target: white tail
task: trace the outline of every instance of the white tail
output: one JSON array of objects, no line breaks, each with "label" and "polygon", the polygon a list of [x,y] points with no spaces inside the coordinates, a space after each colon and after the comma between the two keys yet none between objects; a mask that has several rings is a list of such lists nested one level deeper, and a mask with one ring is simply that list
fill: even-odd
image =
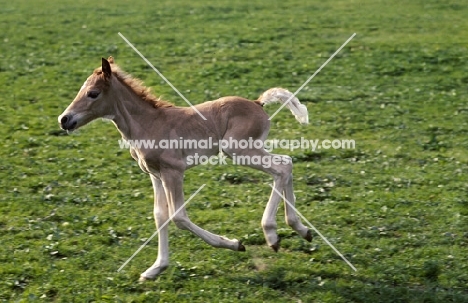
[{"label": "white tail", "polygon": [[296,97],[289,91],[285,89],[281,88],[271,88],[263,93],[258,100],[263,104],[266,105],[270,103],[279,102],[282,104],[286,103],[286,107],[288,107],[298,121],[302,124],[308,124],[308,111],[306,106],[300,103],[297,97]]}]

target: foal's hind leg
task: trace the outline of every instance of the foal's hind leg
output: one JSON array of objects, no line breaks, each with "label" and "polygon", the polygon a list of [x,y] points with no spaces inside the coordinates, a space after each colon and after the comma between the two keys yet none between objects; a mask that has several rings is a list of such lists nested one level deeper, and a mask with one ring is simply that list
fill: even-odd
[{"label": "foal's hind leg", "polygon": [[[279,249],[280,239],[276,231],[277,228],[276,217],[277,210],[283,194],[292,206],[285,202],[286,220],[287,224],[289,225],[304,238],[311,241],[311,234],[308,228],[303,225],[297,215],[293,208],[295,200],[294,198],[292,178],[292,159],[288,156],[271,154],[262,149],[227,149],[223,151],[231,157],[235,163],[248,166],[268,173],[273,176],[274,180],[273,188],[262,218],[262,226],[267,243],[271,247],[276,251]],[[242,164],[241,159],[245,160]]]},{"label": "foal's hind leg", "polygon": [[312,241],[312,235],[311,230],[304,226],[299,218],[295,209],[295,196],[293,192],[293,178],[292,174],[291,174],[284,188],[284,193],[285,202],[284,200],[285,212],[285,219],[287,224],[301,236],[305,239],[310,242]]}]

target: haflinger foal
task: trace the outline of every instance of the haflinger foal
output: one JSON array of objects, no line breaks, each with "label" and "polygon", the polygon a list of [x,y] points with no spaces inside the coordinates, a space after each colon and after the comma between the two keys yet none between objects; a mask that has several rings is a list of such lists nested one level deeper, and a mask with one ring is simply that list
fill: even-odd
[{"label": "haflinger foal", "polygon": [[[274,102],[284,103],[291,98],[286,105],[301,124],[308,124],[308,109],[290,92],[281,88],[272,88],[263,93],[255,102],[241,97],[230,96],[196,105],[197,112],[193,107],[179,107],[156,98],[140,81],[123,72],[114,62],[113,57],[103,58],[102,63],[86,80],[73,101],[58,118],[61,128],[68,131],[73,131],[98,118],[111,119],[125,140],[153,140],[157,142],[161,140],[207,140],[211,138],[212,142],[249,140],[259,140],[263,143],[269,133],[270,121],[262,106]],[[214,247],[230,249],[236,251],[246,251],[240,241],[213,234],[199,227],[190,220],[185,209],[180,209],[184,203],[183,185],[184,171],[196,165],[195,161],[187,161],[192,156],[215,156],[221,152],[231,158],[241,156],[248,157],[275,158],[281,161],[271,161],[271,165],[264,165],[258,161],[251,161],[246,165],[269,174],[274,178],[273,190],[265,209],[261,223],[267,243],[275,251],[279,250],[280,240],[276,230],[276,213],[283,194],[289,203],[285,203],[285,216],[287,224],[306,240],[311,241],[312,237],[310,230],[302,224],[293,207],[295,200],[293,190],[292,161],[289,156],[269,154],[263,147],[241,148],[236,144],[232,146],[223,146],[222,150],[216,146],[202,149],[198,147],[171,149],[130,148],[131,155],[138,163],[141,169],[150,175],[154,191],[154,215],[157,228],[163,226],[159,232],[158,256],[154,264],[141,274],[140,280],[153,279],[169,266],[168,228],[167,221],[171,219],[178,228],[189,230]],[[206,119],[201,117],[200,112]]]}]

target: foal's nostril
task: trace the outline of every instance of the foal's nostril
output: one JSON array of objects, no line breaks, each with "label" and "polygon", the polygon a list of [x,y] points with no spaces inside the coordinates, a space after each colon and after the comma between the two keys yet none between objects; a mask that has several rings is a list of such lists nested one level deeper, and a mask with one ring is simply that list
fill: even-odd
[{"label": "foal's nostril", "polygon": [[70,122],[70,116],[68,115],[66,115],[61,118],[63,119],[60,119],[60,124],[65,125],[66,125],[69,120]]},{"label": "foal's nostril", "polygon": [[61,117],[59,117],[59,120],[61,128],[65,130],[72,130],[76,127],[77,123],[77,121],[73,121],[73,115],[68,114]]},{"label": "foal's nostril", "polygon": [[67,123],[69,119],[68,115],[66,115],[62,117],[60,121],[61,124],[63,125]]}]

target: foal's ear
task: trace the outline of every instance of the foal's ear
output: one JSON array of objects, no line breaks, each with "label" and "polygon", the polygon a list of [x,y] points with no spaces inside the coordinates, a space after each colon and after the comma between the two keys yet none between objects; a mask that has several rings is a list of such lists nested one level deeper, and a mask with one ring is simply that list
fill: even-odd
[{"label": "foal's ear", "polygon": [[113,56],[109,56],[108,59],[107,59],[110,64],[114,64],[115,63],[114,60]]},{"label": "foal's ear", "polygon": [[110,78],[112,74],[111,67],[109,61],[104,58],[102,58],[102,72],[103,72],[105,77],[108,78]]}]

